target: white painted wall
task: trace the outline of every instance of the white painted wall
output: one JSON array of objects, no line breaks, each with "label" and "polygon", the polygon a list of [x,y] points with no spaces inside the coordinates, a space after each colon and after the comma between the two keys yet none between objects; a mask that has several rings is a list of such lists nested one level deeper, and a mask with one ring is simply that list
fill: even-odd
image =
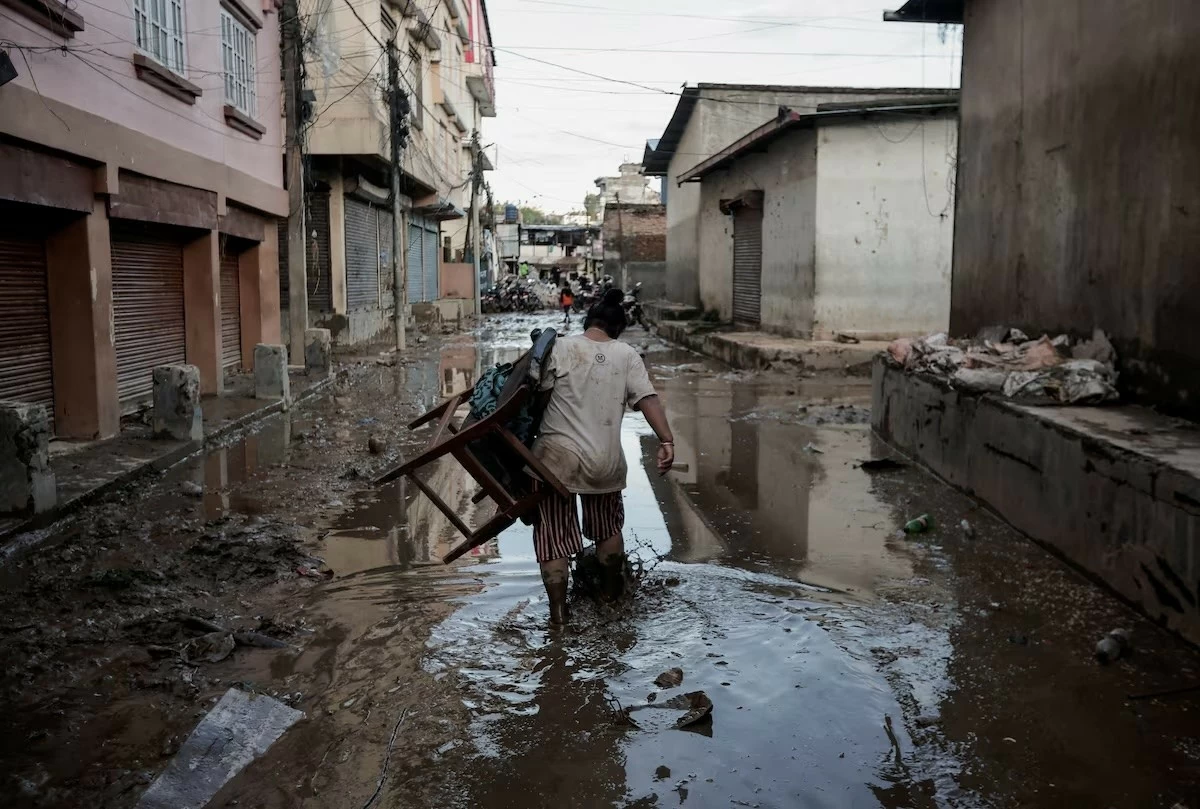
[{"label": "white painted wall", "polygon": [[948,329],[953,228],[953,186],[957,145],[957,123],[953,113],[936,118],[906,119],[879,123],[868,121],[825,125],[818,129],[814,337],[820,339],[841,331],[880,338]]},{"label": "white painted wall", "polygon": [[787,106],[800,112],[814,112],[818,104],[867,100],[896,96],[938,92],[911,88],[838,88],[732,85],[701,86],[701,93],[670,163],[664,184],[667,188],[667,233],[668,297],[673,301],[695,304],[700,302],[698,277],[700,193],[695,184],[676,185],[678,177],[762,124],[775,117],[779,106]]},{"label": "white painted wall", "polygon": [[733,217],[720,212],[719,200],[736,197],[748,190],[763,190],[763,235],[761,316],[764,328],[783,333],[807,336],[812,327],[813,311],[816,181],[816,132],[808,128],[784,134],[763,152],[749,154],[725,170],[708,175],[701,184],[701,203],[699,207],[699,254],[697,258],[700,300],[705,309],[717,309],[724,320],[732,319]]}]

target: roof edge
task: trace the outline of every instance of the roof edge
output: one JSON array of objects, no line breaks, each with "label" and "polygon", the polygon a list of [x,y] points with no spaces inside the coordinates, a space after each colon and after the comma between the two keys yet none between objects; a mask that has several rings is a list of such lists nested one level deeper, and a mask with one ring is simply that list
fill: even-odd
[{"label": "roof edge", "polygon": [[920,97],[901,102],[894,102],[882,105],[875,102],[827,105],[830,109],[823,109],[810,113],[801,113],[781,107],[779,116],[755,128],[716,153],[676,177],[676,184],[701,181],[706,176],[731,164],[748,152],[767,144],[785,132],[800,127],[814,126],[827,121],[860,117],[889,112],[928,113],[956,110],[959,103],[957,97],[952,100],[932,100],[928,97]]}]

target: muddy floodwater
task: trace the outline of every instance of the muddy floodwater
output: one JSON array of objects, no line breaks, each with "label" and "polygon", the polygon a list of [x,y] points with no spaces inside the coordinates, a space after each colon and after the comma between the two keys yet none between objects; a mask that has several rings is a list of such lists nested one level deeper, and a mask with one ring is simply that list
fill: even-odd
[{"label": "muddy floodwater", "polygon": [[[109,669],[125,650],[149,644],[117,628],[74,657],[65,647],[48,661],[28,651],[5,672],[6,734],[0,753],[10,765],[14,806],[132,806],[216,698],[231,685],[285,701],[306,716],[215,794],[213,807],[888,807],[1200,807],[1200,690],[1154,695],[1200,685],[1200,657],[955,491],[880,444],[869,431],[870,379],[861,374],[744,373],[672,347],[639,329],[625,337],[640,348],[667,407],[685,472],[653,473],[654,436],[640,415],[626,415],[622,441],[630,463],[626,536],[645,569],[636,599],[617,610],[577,602],[569,630],[551,634],[529,529],[520,523],[450,568],[438,560],[458,539],[438,511],[402,482],[372,488],[364,479],[421,443],[400,425],[527,347],[529,330],[558,322],[550,316],[499,316],[469,335],[449,336],[406,365],[379,365],[347,388],[173,471],[127,508],[229,536],[275,530],[295,544],[271,553],[295,555],[246,585],[232,569],[201,586],[185,571],[192,600],[219,621],[287,628],[288,649],[241,649],[218,664],[157,662],[155,687],[129,685],[136,668]],[[53,548],[84,541],[96,524],[84,520],[6,563],[1,576],[15,588],[54,563]],[[461,469],[444,463],[427,478],[472,523],[485,518]],[[712,699],[712,718],[680,729],[660,703],[696,690]],[[1131,631],[1133,653],[1105,667],[1091,657],[1096,641],[1118,626]],[[387,431],[392,455],[378,459],[349,448],[373,430]],[[203,498],[184,503],[174,490],[183,479],[203,484]],[[908,536],[897,529],[922,514],[931,516],[932,529]],[[57,689],[43,698],[25,695],[48,670]],[[662,689],[654,679],[672,667],[683,671],[682,684]],[[892,457],[896,468],[863,469],[863,461]]]}]

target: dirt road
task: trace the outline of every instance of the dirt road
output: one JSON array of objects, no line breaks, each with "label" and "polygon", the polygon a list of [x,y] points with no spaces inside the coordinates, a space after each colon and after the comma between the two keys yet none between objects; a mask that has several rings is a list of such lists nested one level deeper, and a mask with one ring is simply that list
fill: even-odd
[{"label": "dirt road", "polygon": [[[399,425],[527,345],[530,327],[555,323],[552,317],[502,316],[475,333],[428,344],[398,366],[364,364],[337,391],[40,538],[33,550],[6,556],[1,567],[0,755],[7,805],[23,807],[132,807],[226,688],[268,694],[306,716],[218,792],[212,807],[441,807],[682,806],[839,807],[1163,807],[1200,805],[1200,694],[1133,700],[1127,695],[1200,684],[1200,656],[1147,623],[961,496],[913,466],[868,472],[861,461],[889,456],[866,425],[870,383],[865,377],[754,375],[730,371],[633,331],[670,412],[685,473],[661,479],[645,471],[653,442],[644,420],[627,416],[623,442],[631,462],[626,531],[650,570],[634,604],[615,614],[579,604],[571,632],[551,636],[527,527],[517,526],[452,569],[436,563],[454,537],[430,505],[400,483],[374,490],[365,478],[414,444]],[[715,703],[711,722],[676,730],[652,704],[699,689]],[[1115,626],[1131,629],[1134,654],[1104,668],[1091,659],[1094,643]],[[284,649],[237,643],[225,656],[207,623],[284,642]],[[432,474],[468,514],[471,491],[449,467]],[[933,530],[908,537],[896,529],[921,513],[933,516]],[[659,689],[654,678],[673,666],[684,672],[682,687]],[[371,434],[389,441],[383,456],[367,452]]]}]

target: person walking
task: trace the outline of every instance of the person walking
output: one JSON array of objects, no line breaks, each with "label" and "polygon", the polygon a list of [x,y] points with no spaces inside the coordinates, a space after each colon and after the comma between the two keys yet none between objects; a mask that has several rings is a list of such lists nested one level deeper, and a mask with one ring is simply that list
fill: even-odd
[{"label": "person walking", "polygon": [[[621,424],[626,408],[641,412],[659,439],[656,461],[660,476],[670,471],[674,462],[674,442],[664,406],[651,383],[641,357],[633,347],[617,339],[626,327],[622,290],[612,288],[587,313],[582,334],[558,339],[543,372],[541,389],[550,393],[533,452],[572,494],[569,498],[555,493],[541,502],[533,536],[536,554],[549,601],[551,626],[560,627],[568,622],[569,559],[583,550],[583,537],[594,543],[602,574],[602,591],[606,599],[615,600],[624,594],[626,559],[623,537],[624,509],[622,493],[626,486],[627,466],[621,444]],[[582,531],[576,512],[576,496],[582,503]]]},{"label": "person walking", "polygon": [[564,325],[569,327],[570,323],[570,311],[574,304],[574,296],[570,286],[564,286],[561,291],[560,296],[560,305],[563,310],[564,316]]}]

